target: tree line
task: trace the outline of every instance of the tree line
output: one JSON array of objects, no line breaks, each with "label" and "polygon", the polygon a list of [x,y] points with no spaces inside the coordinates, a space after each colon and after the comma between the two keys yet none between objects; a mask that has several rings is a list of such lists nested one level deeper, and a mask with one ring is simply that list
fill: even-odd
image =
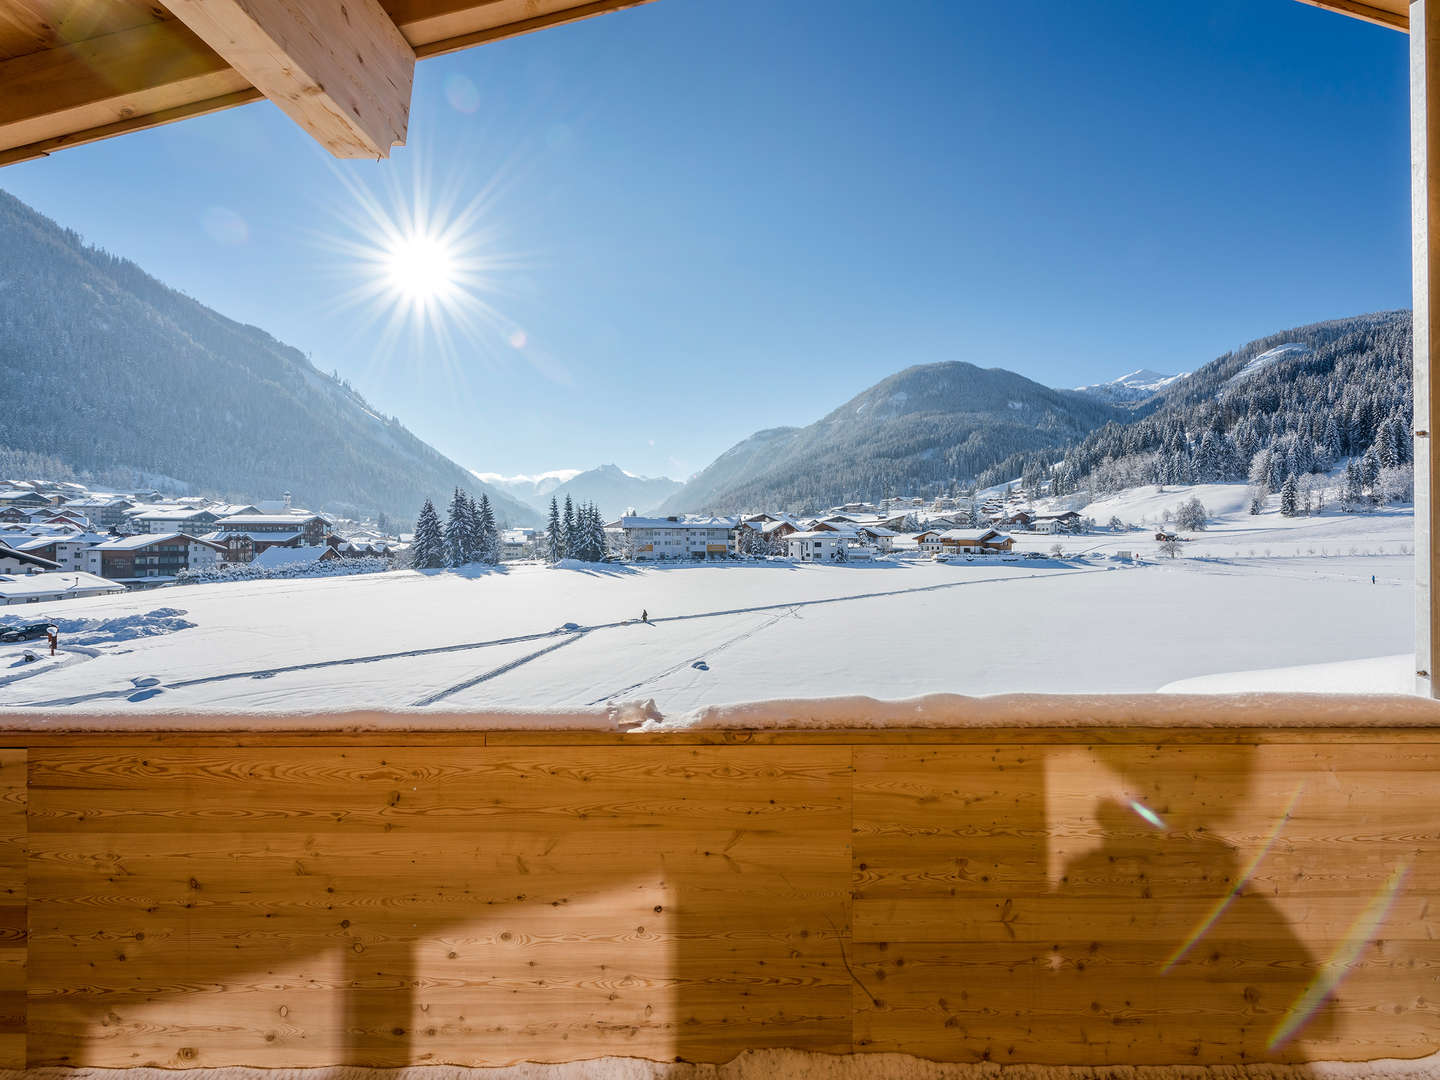
[{"label": "tree line", "polygon": [[[498,564],[501,560],[500,529],[487,495],[482,492],[478,501],[457,486],[451,500],[447,517],[443,524],[431,500],[426,500],[417,519],[410,551],[410,565],[417,569],[434,569],[480,564]],[[562,509],[556,498],[552,497],[547,526],[540,538],[540,555],[552,565],[566,558],[595,563],[606,556],[607,542],[603,517],[596,503],[575,503],[567,494]]]},{"label": "tree line", "polygon": [[596,503],[574,503],[567,493],[562,509],[556,498],[552,496],[543,542],[545,560],[553,565],[563,559],[574,559],[587,562],[597,562],[605,558],[607,541],[603,516]]},{"label": "tree line", "polygon": [[410,552],[411,566],[417,569],[434,569],[478,564],[498,564],[501,559],[500,530],[487,495],[482,492],[478,502],[458,486],[454,491],[446,520],[443,526],[431,500],[426,499],[418,516]]}]

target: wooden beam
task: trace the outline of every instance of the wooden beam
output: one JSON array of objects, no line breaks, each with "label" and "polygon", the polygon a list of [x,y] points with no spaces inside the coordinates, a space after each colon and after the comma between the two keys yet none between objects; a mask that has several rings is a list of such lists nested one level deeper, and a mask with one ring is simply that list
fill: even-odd
[{"label": "wooden beam", "polygon": [[1438,413],[1436,395],[1440,388],[1433,376],[1432,349],[1438,337],[1436,321],[1440,316],[1440,185],[1440,29],[1440,0],[1414,0],[1411,6],[1411,50],[1413,338],[1415,500],[1416,649],[1416,689],[1423,696],[1436,697],[1436,647],[1440,640],[1440,610],[1436,604],[1437,552],[1432,539],[1440,519],[1440,504],[1435,500],[1436,440],[1430,436],[1433,421]]},{"label": "wooden beam", "polygon": [[415,56],[409,44],[377,0],[169,0],[169,10],[224,60],[338,158],[385,158],[393,145],[403,145],[406,135]]},{"label": "wooden beam", "polygon": [[[52,151],[257,100],[262,93],[185,25],[170,17],[163,22],[135,27],[0,62],[0,165],[42,157]],[[385,10],[410,47],[421,57],[441,54],[641,4],[649,0],[386,0]],[[319,11],[319,5],[298,4],[303,12]]]},{"label": "wooden beam", "polygon": [[1370,22],[1374,24],[1404,31],[1409,28],[1409,20],[1402,10],[1398,12],[1386,7],[1360,0],[1299,0],[1303,3]]}]

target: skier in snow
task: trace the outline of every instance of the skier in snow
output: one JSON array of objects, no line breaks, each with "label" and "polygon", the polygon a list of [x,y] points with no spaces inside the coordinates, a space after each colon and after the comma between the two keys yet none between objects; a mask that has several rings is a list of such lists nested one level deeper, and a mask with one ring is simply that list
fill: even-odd
[{"label": "skier in snow", "polygon": [[1376,576],[1372,574],[1372,585],[1376,584]]},{"label": "skier in snow", "polygon": [[648,624],[648,610],[642,608],[642,623]]}]

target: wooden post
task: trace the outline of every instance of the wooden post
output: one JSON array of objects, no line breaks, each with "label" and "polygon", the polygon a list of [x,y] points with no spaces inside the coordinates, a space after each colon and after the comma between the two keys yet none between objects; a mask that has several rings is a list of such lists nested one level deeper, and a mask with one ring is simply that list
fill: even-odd
[{"label": "wooden post", "polygon": [[1415,515],[1416,635],[1416,692],[1425,697],[1436,697],[1436,647],[1440,640],[1440,612],[1435,605],[1433,583],[1437,575],[1436,552],[1432,544],[1440,508],[1433,496],[1437,462],[1435,441],[1431,436],[1431,420],[1439,411],[1435,396],[1440,387],[1432,378],[1431,343],[1438,340],[1436,321],[1440,316],[1440,181],[1435,172],[1440,169],[1440,0],[1413,0],[1410,6],[1412,155],[1412,211]]}]

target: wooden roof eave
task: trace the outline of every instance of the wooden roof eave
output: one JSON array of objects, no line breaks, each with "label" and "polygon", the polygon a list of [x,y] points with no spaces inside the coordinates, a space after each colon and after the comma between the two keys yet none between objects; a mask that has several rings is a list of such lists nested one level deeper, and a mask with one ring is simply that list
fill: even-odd
[{"label": "wooden roof eave", "polygon": [[[178,18],[167,17],[96,36],[0,59],[0,165],[37,158],[60,149],[245,104],[266,96]],[[427,58],[641,4],[646,0],[378,0],[416,58]],[[0,0],[0,25],[5,22],[6,8],[19,0]],[[403,103],[408,110],[408,85]]]}]

